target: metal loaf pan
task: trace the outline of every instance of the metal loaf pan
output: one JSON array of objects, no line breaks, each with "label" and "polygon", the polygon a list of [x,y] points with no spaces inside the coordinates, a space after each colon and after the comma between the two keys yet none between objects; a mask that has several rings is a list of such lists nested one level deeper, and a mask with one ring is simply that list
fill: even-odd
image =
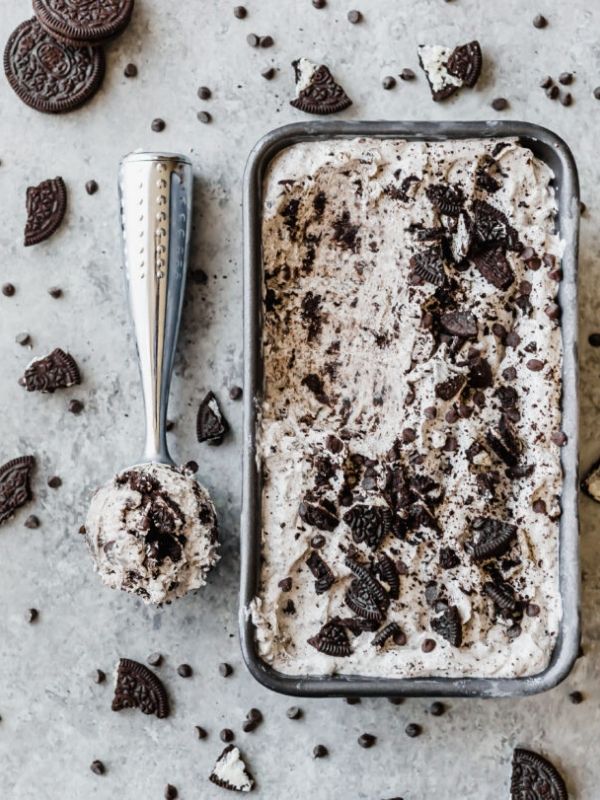
[{"label": "metal loaf pan", "polygon": [[[531,123],[512,121],[474,122],[337,122],[310,121],[286,126],[270,132],[257,143],[249,156],[244,181],[244,279],[245,405],[243,471],[243,502],[241,540],[240,634],[244,659],[253,676],[261,683],[274,691],[297,696],[427,696],[514,697],[533,694],[553,688],[568,675],[578,654],[580,638],[580,580],[578,542],[578,450],[577,273],[579,212],[578,176],[573,156],[564,141],[550,131]],[[563,606],[563,615],[558,639],[549,665],[545,671],[532,677],[514,678],[443,677],[387,678],[353,675],[314,675],[288,676],[275,671],[258,657],[254,637],[254,627],[247,612],[248,605],[258,591],[261,542],[261,481],[256,456],[256,425],[262,390],[261,328],[262,324],[262,274],[261,229],[264,175],[271,160],[282,149],[304,140],[352,138],[359,136],[436,141],[449,139],[518,137],[537,157],[547,162],[554,172],[559,211],[558,224],[564,247],[562,266],[564,277],[559,288],[559,301],[561,306],[563,347],[562,396],[563,429],[568,437],[568,444],[561,450],[564,475],[560,529],[560,588]]]}]

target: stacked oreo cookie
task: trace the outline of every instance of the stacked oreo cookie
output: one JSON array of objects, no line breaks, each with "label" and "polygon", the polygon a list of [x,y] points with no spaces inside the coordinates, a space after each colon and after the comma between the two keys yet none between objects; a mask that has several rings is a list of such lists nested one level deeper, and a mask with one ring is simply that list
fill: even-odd
[{"label": "stacked oreo cookie", "polygon": [[10,36],[4,51],[4,70],[9,83],[22,101],[36,110],[47,113],[65,113],[82,105],[94,95],[101,85],[105,68],[103,42],[122,32],[131,19],[135,0],[94,0],[84,3],[68,3],[63,0],[33,0],[34,17],[21,23]]}]

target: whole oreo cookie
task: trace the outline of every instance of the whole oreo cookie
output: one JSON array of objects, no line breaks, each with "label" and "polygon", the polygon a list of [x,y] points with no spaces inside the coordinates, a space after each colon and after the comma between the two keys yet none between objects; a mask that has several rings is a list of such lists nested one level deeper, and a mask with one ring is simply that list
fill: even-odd
[{"label": "whole oreo cookie", "polygon": [[37,19],[33,18],[20,24],[9,37],[4,53],[4,70],[10,85],[23,102],[38,111],[48,113],[64,113],[75,109],[87,101],[96,93],[102,82],[105,64],[103,51],[99,48],[90,46],[76,47],[58,41],[42,28]]},{"label": "whole oreo cookie", "polygon": [[121,32],[128,24],[131,18],[134,6],[134,0],[35,0],[34,0],[33,1],[33,10],[43,28],[54,37],[64,42],[78,46],[85,44],[96,44]]}]

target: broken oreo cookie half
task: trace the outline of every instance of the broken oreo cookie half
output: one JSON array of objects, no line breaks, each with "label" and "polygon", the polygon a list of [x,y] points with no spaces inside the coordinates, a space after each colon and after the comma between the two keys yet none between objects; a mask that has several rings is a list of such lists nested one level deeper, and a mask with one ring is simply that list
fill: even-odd
[{"label": "broken oreo cookie half", "polygon": [[81,377],[77,364],[74,359],[69,353],[65,353],[61,348],[57,348],[44,357],[34,359],[27,367],[21,382],[29,392],[38,391],[45,393],[53,393],[56,389],[67,388],[81,383]]},{"label": "broken oreo cookie half", "polygon": [[44,181],[35,187],[27,187],[26,199],[27,218],[24,237],[25,247],[37,244],[51,237],[59,228],[65,215],[67,203],[67,196],[65,184],[61,176]]},{"label": "broken oreo cookie half", "polygon": [[238,748],[234,745],[230,743],[222,752],[218,758],[209,777],[210,781],[221,788],[233,791],[242,792],[250,792],[254,787],[255,782],[246,765]]},{"label": "broken oreo cookie half", "polygon": [[417,49],[419,62],[428,80],[434,101],[441,101],[456,93],[460,88],[465,87],[473,88],[480,77],[482,66],[482,52],[478,41],[474,40],[464,45],[458,46],[453,49],[438,45],[419,45]]},{"label": "broken oreo cookie half", "polygon": [[305,58],[301,58],[291,63],[295,71],[296,97],[289,102],[293,107],[310,114],[326,115],[340,112],[349,107],[352,102],[340,84],[335,81],[326,65],[318,65]]},{"label": "broken oreo cookie half", "polygon": [[112,703],[112,711],[118,711],[129,708],[138,708],[145,714],[165,718],[169,716],[169,702],[165,687],[157,676],[143,664],[129,659],[120,659],[117,670],[115,691]]},{"label": "broken oreo cookie half", "polygon": [[568,800],[568,793],[564,780],[554,765],[539,754],[525,749],[517,748],[513,753],[511,784],[511,800]]},{"label": "broken oreo cookie half", "polygon": [[30,478],[35,462],[33,456],[21,456],[6,463],[0,467],[0,525],[12,517],[16,510],[31,499]]},{"label": "broken oreo cookie half", "polygon": [[201,443],[206,442],[212,445],[220,445],[229,429],[229,426],[221,410],[216,397],[212,391],[209,391],[201,403],[198,411],[196,427],[198,441]]}]

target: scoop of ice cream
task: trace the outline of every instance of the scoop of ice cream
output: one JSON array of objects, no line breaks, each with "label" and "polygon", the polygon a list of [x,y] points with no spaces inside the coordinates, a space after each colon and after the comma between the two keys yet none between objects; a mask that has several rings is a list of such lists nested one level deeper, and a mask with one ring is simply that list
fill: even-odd
[{"label": "scoop of ice cream", "polygon": [[147,603],[159,604],[179,597],[206,584],[206,575],[219,558],[216,512],[207,491],[183,470],[163,464],[150,463],[134,467],[119,473],[108,483],[96,491],[91,502],[86,522],[86,538],[95,562],[95,567],[105,585],[138,595]]}]

